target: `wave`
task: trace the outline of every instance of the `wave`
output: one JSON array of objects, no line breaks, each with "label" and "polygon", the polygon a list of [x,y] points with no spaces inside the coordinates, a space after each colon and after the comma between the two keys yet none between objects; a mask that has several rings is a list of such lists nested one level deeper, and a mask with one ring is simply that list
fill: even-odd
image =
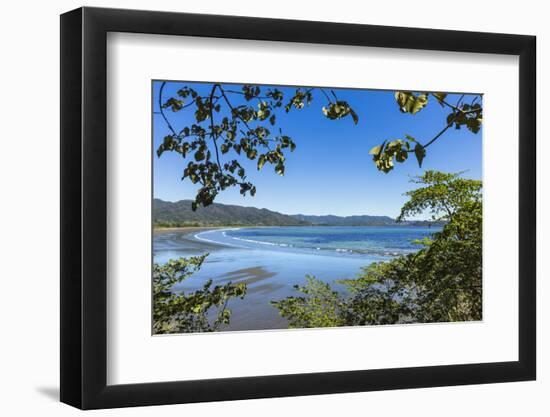
[{"label": "wave", "polygon": [[227,231],[235,230],[239,230],[241,228],[228,228],[226,229],[219,229],[199,232],[193,236],[197,240],[224,246],[232,246],[242,248],[242,246],[232,245],[228,243],[210,239],[204,238],[206,237],[200,236],[208,233],[212,233],[221,232],[224,237],[228,237],[226,234]]},{"label": "wave", "polygon": [[[257,244],[271,246],[305,249],[321,251],[333,251],[341,253],[371,254],[387,256],[396,256],[408,253],[414,251],[410,250],[393,251],[386,249],[365,249],[353,248],[325,247],[302,245],[297,245],[282,243],[278,243],[254,239],[250,239],[232,236],[228,236],[224,231],[223,235],[228,238],[244,242]],[[240,230],[238,229],[229,229],[232,230]]]},{"label": "wave", "polygon": [[[391,248],[352,248],[329,246],[306,245],[276,242],[233,236],[227,232],[240,230],[243,228],[226,228],[199,232],[193,236],[195,239],[209,243],[219,245],[244,249],[265,248],[273,248],[273,250],[281,250],[306,251],[316,253],[336,253],[340,255],[357,255],[355,256],[366,255],[377,256],[385,258],[398,256],[413,252],[415,250],[407,250]],[[212,238],[203,236],[213,234]]]},{"label": "wave", "polygon": [[[250,243],[254,243],[264,245],[274,246],[283,247],[294,247],[292,244],[278,243],[263,241],[250,239],[246,239],[232,236],[227,236],[230,238],[236,240]],[[228,235],[223,235],[226,236]]]}]

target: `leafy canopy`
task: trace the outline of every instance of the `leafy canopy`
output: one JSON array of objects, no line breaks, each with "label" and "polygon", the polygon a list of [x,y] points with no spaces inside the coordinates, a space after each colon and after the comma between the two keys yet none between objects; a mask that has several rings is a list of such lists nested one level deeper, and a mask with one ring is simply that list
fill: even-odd
[{"label": "leafy canopy", "polygon": [[446,119],[446,125],[431,139],[424,143],[405,133],[404,138],[384,141],[369,151],[378,170],[387,173],[393,170],[396,162],[401,163],[405,162],[410,154],[414,154],[420,168],[427,154],[426,149],[443,135],[453,125],[457,130],[464,126],[473,133],[476,134],[480,131],[482,123],[482,114],[483,110],[481,104],[477,102],[482,96],[475,95],[470,103],[463,103],[465,94],[461,96],[455,105],[447,103],[447,93],[416,93],[408,91],[396,91],[394,97],[401,112],[413,115],[418,113],[428,105],[430,95],[442,106],[451,110]]},{"label": "leafy canopy", "polygon": [[219,330],[221,326],[230,323],[231,312],[227,306],[231,298],[244,298],[246,291],[246,285],[242,283],[236,284],[228,283],[222,286],[212,286],[212,280],[207,281],[201,289],[187,294],[173,292],[173,286],[185,280],[200,269],[208,254],[200,256],[187,258],[172,259],[162,265],[155,263],[153,267],[153,334],[192,332],[210,332]]},{"label": "leafy canopy", "polygon": [[[348,102],[338,98],[334,89],[300,87],[290,96],[278,88],[247,84],[240,86],[229,86],[219,83],[213,83],[209,94],[201,95],[194,89],[186,85],[179,89],[174,97],[164,98],[163,94],[166,82],[162,82],[159,90],[158,103],[161,115],[170,131],[156,151],[159,158],[165,152],[177,152],[186,162],[182,178],[200,186],[192,206],[194,211],[200,206],[209,206],[220,192],[230,187],[237,187],[242,195],[255,195],[256,187],[248,178],[242,163],[243,159],[256,161],[257,170],[262,170],[264,166],[271,165],[276,174],[283,176],[285,172],[285,163],[288,153],[296,150],[296,142],[283,132],[279,122],[284,115],[294,110],[300,110],[313,103],[315,94],[321,94],[326,103],[321,109],[324,116],[332,121],[350,117],[355,125],[359,123],[359,116]],[[427,148],[436,141],[451,127],[458,129],[465,127],[475,134],[480,132],[482,121],[481,95],[475,95],[469,104],[464,102],[463,94],[455,104],[448,103],[446,92],[418,93],[408,91],[396,91],[394,96],[401,113],[416,115],[427,106],[431,97],[444,108],[450,109],[445,126],[429,141],[421,141],[407,134],[401,138],[386,140],[374,147],[369,152],[377,169],[385,173],[392,171],[396,163],[404,163],[412,153],[421,168],[427,153]],[[194,122],[176,129],[169,120],[166,111],[177,112],[185,111],[192,112]]]},{"label": "leafy canopy", "polygon": [[[335,120],[350,117],[356,125],[359,119],[356,113],[347,102],[339,99],[334,91],[330,90],[330,96],[323,88],[297,88],[292,96],[287,98],[280,89],[246,84],[239,89],[233,89],[219,83],[213,83],[209,95],[200,95],[195,89],[185,86],[177,91],[177,96],[164,99],[163,93],[166,82],[163,82],[159,90],[159,102],[160,112],[171,133],[164,137],[163,143],[157,149],[158,158],[165,152],[177,152],[188,161],[183,172],[183,178],[200,185],[192,207],[194,211],[199,206],[209,206],[219,193],[229,187],[238,187],[243,196],[248,193],[254,197],[257,188],[248,180],[245,169],[241,163],[243,157],[257,162],[257,169],[261,170],[266,164],[271,165],[276,173],[282,176],[285,172],[285,162],[287,153],[295,150],[296,145],[290,136],[284,134],[278,123],[282,114],[302,109],[313,101],[315,89],[323,93],[327,105],[322,107],[322,114],[330,120]],[[193,112],[195,123],[176,129],[169,121],[165,111],[179,112],[188,109]]]}]

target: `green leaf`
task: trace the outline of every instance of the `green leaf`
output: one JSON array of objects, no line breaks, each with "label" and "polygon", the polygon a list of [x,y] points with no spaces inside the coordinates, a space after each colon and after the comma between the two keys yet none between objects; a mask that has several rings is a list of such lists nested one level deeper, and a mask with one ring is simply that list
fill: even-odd
[{"label": "green leaf", "polygon": [[395,155],[396,161],[401,163],[405,161],[408,157],[408,153],[405,149],[404,151],[402,148],[398,150]]},{"label": "green leaf", "polygon": [[381,156],[380,155],[386,142],[385,140],[383,143],[372,148],[371,149],[369,152],[369,154],[377,156]]},{"label": "green leaf", "polygon": [[415,114],[421,110],[426,106],[428,102],[428,98],[426,94],[422,94],[416,95],[411,92],[395,91],[395,97],[396,101],[399,106],[401,112]]},{"label": "green leaf", "polygon": [[322,107],[322,111],[324,115],[328,118],[332,120],[340,119],[346,116],[350,115],[352,118],[355,124],[357,124],[359,119],[356,113],[346,101],[335,101],[337,102],[332,102],[326,107]]},{"label": "green leaf", "polygon": [[349,111],[351,116],[353,120],[355,125],[357,125],[359,120],[358,116],[357,115],[354,110],[350,108]]},{"label": "green leaf", "polygon": [[420,169],[422,166],[422,162],[426,155],[426,151],[424,147],[418,143],[417,143],[414,149],[414,152],[418,162]]},{"label": "green leaf", "polygon": [[164,145],[161,144],[157,150],[157,156],[160,157],[164,151]]},{"label": "green leaf", "polygon": [[164,137],[163,141],[163,145],[168,148],[172,146],[173,142],[173,137],[170,135],[168,135]]},{"label": "green leaf", "polygon": [[432,93],[433,96],[438,100],[439,104],[443,107],[445,106],[444,102],[443,102],[447,96],[447,93],[443,93],[440,92],[436,93]]},{"label": "green leaf", "polygon": [[197,122],[201,122],[209,118],[210,116],[209,112],[203,105],[196,110],[195,115]]},{"label": "green leaf", "polygon": [[169,98],[162,106],[162,108],[171,108],[172,112],[176,112],[182,109],[184,104],[182,100],[180,100],[173,98]]},{"label": "green leaf", "polygon": [[196,161],[200,161],[205,159],[205,154],[202,150],[198,150],[195,154],[194,156]]},{"label": "green leaf", "polygon": [[275,170],[276,173],[282,176],[284,175],[285,169],[284,165],[281,163],[280,163],[276,165]]},{"label": "green leaf", "polygon": [[266,161],[266,159],[264,155],[260,155],[259,160],[258,158],[257,169],[260,170],[261,170]]}]

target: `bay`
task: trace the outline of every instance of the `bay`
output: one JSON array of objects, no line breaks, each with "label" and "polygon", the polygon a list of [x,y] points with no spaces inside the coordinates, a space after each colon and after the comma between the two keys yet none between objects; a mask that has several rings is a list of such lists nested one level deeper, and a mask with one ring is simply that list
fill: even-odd
[{"label": "bay", "polygon": [[[332,226],[302,226],[298,227],[270,227],[232,228],[196,231],[182,230],[172,230],[155,233],[153,244],[154,262],[163,263],[172,258],[209,254],[200,271],[174,287],[172,291],[192,291],[200,288],[211,278],[215,284],[245,282],[248,289],[246,297],[242,300],[233,300],[228,304],[232,312],[230,325],[221,330],[252,330],[283,329],[287,327],[286,321],[278,315],[278,310],[269,303],[298,293],[293,286],[304,284],[306,275],[312,275],[325,282],[333,284],[335,280],[354,277],[365,267],[374,262],[386,261],[400,255],[416,251],[420,248],[414,241],[428,236],[440,230],[440,227],[386,226],[352,226],[348,227]],[[339,285],[333,285],[338,290],[344,290]]]}]

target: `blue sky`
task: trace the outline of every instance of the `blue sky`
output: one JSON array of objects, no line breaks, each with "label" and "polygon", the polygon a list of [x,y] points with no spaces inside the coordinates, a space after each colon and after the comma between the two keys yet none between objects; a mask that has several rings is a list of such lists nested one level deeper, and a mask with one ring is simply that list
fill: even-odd
[{"label": "blue sky", "polygon": [[[464,175],[470,178],[482,179],[482,131],[475,135],[464,128],[459,130],[451,129],[427,149],[427,154],[421,170],[412,154],[405,163],[396,165],[394,170],[387,174],[377,170],[368,151],[387,139],[397,139],[409,134],[425,144],[444,127],[449,108],[443,108],[431,97],[428,105],[415,115],[401,113],[395,101],[393,91],[334,89],[340,100],[346,100],[360,117],[357,125],[348,117],[338,120],[328,120],[320,110],[328,101],[318,89],[314,91],[314,99],[310,106],[287,114],[281,108],[277,124],[287,136],[291,136],[297,146],[295,151],[287,154],[285,176],[278,176],[267,163],[261,171],[256,170],[256,162],[246,160],[243,164],[247,171],[247,177],[258,187],[255,197],[240,195],[238,189],[227,189],[216,197],[218,203],[265,208],[287,214],[332,214],[341,216],[363,214],[396,216],[406,199],[402,194],[415,186],[409,183],[410,177],[431,169],[449,172],[468,171]],[[169,201],[193,199],[198,186],[180,178],[187,161],[175,152],[166,152],[159,158],[153,154],[154,184],[154,197]],[[153,152],[170,132],[158,111],[158,96],[161,82],[155,81],[153,85]],[[185,85],[207,95],[213,85],[209,83],[168,82],[164,88],[163,99],[175,96],[178,89]],[[176,131],[194,122],[194,111],[192,106],[179,112],[164,111]],[[296,87],[277,87],[290,98]],[[452,94],[447,97],[449,103],[456,103],[459,96]],[[236,90],[242,86],[222,83],[226,87]],[[221,156],[223,160],[234,158],[231,152]]]}]

